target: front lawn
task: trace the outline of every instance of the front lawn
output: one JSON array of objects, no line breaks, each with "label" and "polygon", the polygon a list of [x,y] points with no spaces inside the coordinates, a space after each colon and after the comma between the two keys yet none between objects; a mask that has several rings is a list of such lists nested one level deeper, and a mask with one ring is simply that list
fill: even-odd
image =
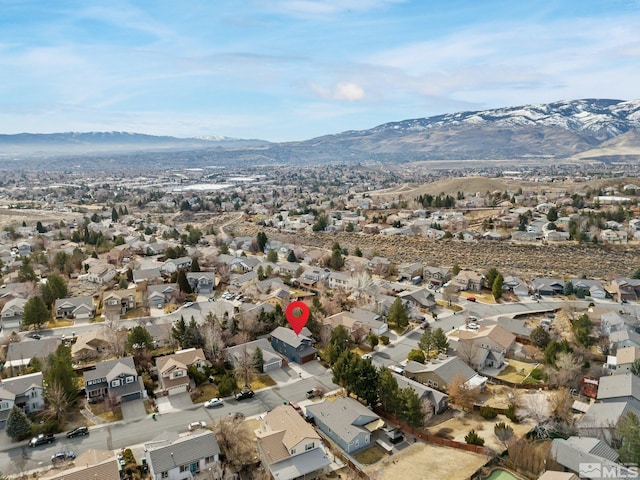
[{"label": "front lawn", "polygon": [[503,370],[500,373],[496,378],[514,384],[522,384],[526,377],[528,381],[532,381],[531,377],[527,378],[531,373],[540,364],[527,363],[509,359],[508,361],[509,365]]},{"label": "front lawn", "polygon": [[269,387],[276,385],[276,383],[269,375],[265,374],[259,374],[255,379],[251,381],[251,385],[250,386],[253,391],[257,390],[262,388]]},{"label": "front lawn", "polygon": [[218,396],[218,391],[217,387],[213,384],[209,383],[204,383],[195,389],[191,396],[193,403],[201,403]]}]

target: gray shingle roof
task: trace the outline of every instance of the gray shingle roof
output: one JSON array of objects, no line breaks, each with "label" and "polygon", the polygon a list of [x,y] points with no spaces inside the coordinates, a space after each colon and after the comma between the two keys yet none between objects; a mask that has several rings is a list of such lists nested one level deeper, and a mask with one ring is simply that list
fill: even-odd
[{"label": "gray shingle roof", "polygon": [[105,378],[114,370],[114,367],[119,366],[115,369],[118,373],[109,376],[113,377],[120,373],[129,373],[133,375],[137,375],[134,362],[133,357],[129,356],[123,358],[110,360],[99,362],[94,370],[85,371],[83,374],[85,382],[91,380]]},{"label": "gray shingle roof", "polygon": [[599,383],[597,397],[598,400],[605,399],[612,399],[624,397],[632,397],[640,401],[640,378],[639,378],[630,372],[622,375],[618,375],[604,376],[600,378]]},{"label": "gray shingle roof", "polygon": [[147,456],[149,465],[155,474],[173,469],[182,465],[190,464],[204,458],[220,454],[220,449],[215,436],[213,432],[207,430],[195,433],[178,439],[172,442],[157,447],[149,445]]},{"label": "gray shingle roof", "polygon": [[307,406],[307,411],[333,431],[338,436],[346,442],[349,442],[363,432],[368,432],[362,425],[366,424],[379,419],[379,416],[352,398],[339,398],[332,402],[324,401],[324,402]]}]

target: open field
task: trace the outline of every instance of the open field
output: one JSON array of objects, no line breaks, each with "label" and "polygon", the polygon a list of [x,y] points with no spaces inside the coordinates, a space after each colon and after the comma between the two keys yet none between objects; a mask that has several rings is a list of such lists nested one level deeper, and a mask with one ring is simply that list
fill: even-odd
[{"label": "open field", "polygon": [[414,443],[400,452],[377,463],[370,468],[366,469],[366,473],[377,480],[395,480],[399,479],[426,480],[466,480],[489,460],[486,456],[442,446],[420,443]]}]

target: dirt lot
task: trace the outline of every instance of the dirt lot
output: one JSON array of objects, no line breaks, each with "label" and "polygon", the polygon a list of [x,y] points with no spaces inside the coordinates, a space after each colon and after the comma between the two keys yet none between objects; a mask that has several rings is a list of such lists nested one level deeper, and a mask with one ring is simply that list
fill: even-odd
[{"label": "dirt lot", "polygon": [[485,440],[484,446],[498,452],[504,450],[504,446],[498,441],[493,432],[495,424],[503,421],[514,429],[514,436],[521,437],[533,428],[533,422],[529,421],[525,421],[518,424],[514,424],[503,415],[498,415],[494,420],[486,420],[476,412],[464,414],[464,416],[456,415],[446,421],[428,429],[429,433],[441,436],[464,443],[464,438],[472,428]]},{"label": "dirt lot", "polygon": [[421,443],[414,443],[399,453],[387,458],[367,469],[366,473],[378,480],[390,480],[403,479],[440,480],[445,479],[450,480],[467,479],[487,462],[488,458],[482,455],[446,447]]}]

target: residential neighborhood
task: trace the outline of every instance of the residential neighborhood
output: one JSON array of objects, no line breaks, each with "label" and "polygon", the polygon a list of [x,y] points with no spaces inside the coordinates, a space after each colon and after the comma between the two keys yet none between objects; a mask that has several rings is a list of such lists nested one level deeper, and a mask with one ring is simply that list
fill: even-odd
[{"label": "residential neighborhood", "polygon": [[[640,290],[638,189],[623,179],[597,183],[577,172],[523,172],[513,189],[481,189],[476,185],[497,185],[502,177],[491,171],[475,172],[467,192],[400,188],[406,179],[388,180],[373,170],[325,170],[313,191],[302,192],[296,182],[317,176],[316,166],[297,173],[280,166],[262,174],[250,169],[234,181],[215,171],[206,182],[229,182],[225,189],[198,189],[201,172],[106,179],[89,183],[69,177],[70,187],[55,189],[35,179],[27,193],[19,176],[9,176],[0,187],[0,203],[5,206],[0,234],[1,311],[0,449],[8,454],[0,469],[8,478],[138,478],[142,479],[311,478],[495,478],[494,471],[510,472],[517,478],[588,478],[576,457],[615,472],[632,473],[640,450]],[[297,334],[288,323],[287,306],[299,300],[310,310],[305,327]]]}]

